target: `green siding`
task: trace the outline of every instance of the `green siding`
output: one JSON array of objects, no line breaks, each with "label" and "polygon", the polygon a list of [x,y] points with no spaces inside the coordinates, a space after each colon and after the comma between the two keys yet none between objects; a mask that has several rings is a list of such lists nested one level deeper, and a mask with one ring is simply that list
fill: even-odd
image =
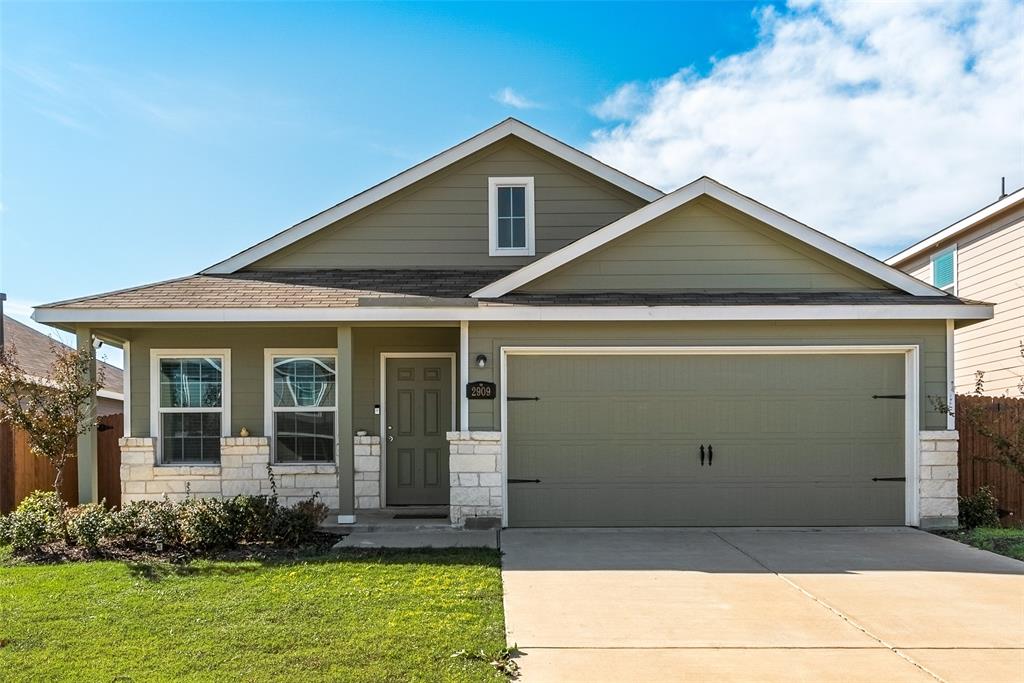
[{"label": "green siding", "polygon": [[[249,327],[215,328],[170,328],[133,329],[125,335],[131,340],[131,429],[134,436],[151,436],[149,375],[151,350],[155,348],[187,349],[192,348],[231,349],[231,430],[234,435],[245,425],[253,436],[264,436],[264,349],[269,348],[337,348],[337,328],[295,327],[291,328]],[[373,414],[374,405],[379,404],[379,354],[383,351],[458,351],[458,328],[418,328],[396,327],[368,328],[353,327],[353,430],[364,429],[373,434],[378,434],[379,418]]]},{"label": "green siding", "polygon": [[710,198],[700,197],[523,287],[526,291],[641,291],[706,289],[744,291],[773,290],[817,290],[840,291],[888,288],[885,284],[838,260]]},{"label": "green siding", "polygon": [[[504,346],[664,346],[871,344],[915,344],[921,347],[921,428],[935,430],[946,429],[946,416],[934,408],[929,397],[946,397],[945,322],[938,321],[821,321],[731,322],[506,323],[470,323],[470,359],[482,353],[489,357],[487,368],[470,367],[470,380],[499,381],[500,350]],[[470,428],[477,430],[500,429],[500,401],[470,401]]]},{"label": "green siding", "polygon": [[535,178],[536,250],[538,257],[562,247],[644,205],[645,201],[522,141],[503,141],[427,178],[405,190],[253,264],[250,269],[271,268],[278,269],[381,267],[483,267],[510,268],[528,264],[532,257],[492,257],[488,255],[488,178],[494,176],[531,176]]}]

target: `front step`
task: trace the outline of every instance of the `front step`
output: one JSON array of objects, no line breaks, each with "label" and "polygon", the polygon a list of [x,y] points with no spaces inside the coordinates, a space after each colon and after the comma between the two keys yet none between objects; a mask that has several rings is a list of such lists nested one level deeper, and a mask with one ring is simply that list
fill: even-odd
[{"label": "front step", "polygon": [[449,527],[443,529],[433,528],[426,528],[415,530],[390,528],[376,531],[353,531],[332,547],[335,549],[365,548],[369,549],[380,548],[499,548],[499,530],[467,530],[457,529]]},{"label": "front step", "polygon": [[[337,523],[338,515],[333,512],[321,525],[322,529],[335,533],[384,533],[407,532],[430,530],[452,530],[447,506],[432,506],[419,508],[405,508],[374,510],[359,510],[356,514],[356,522],[351,524]],[[395,519],[396,514],[418,514],[429,515],[445,514],[443,518],[415,518]]]}]

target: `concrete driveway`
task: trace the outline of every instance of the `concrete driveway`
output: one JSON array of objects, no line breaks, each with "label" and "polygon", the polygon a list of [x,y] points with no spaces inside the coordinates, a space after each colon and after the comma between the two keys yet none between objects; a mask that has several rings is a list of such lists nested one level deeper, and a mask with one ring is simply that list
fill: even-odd
[{"label": "concrete driveway", "polygon": [[501,534],[507,639],[524,653],[518,660],[525,683],[544,681],[875,681],[1024,682],[1024,564],[912,529],[766,530],[751,529],[547,530],[508,530]]}]

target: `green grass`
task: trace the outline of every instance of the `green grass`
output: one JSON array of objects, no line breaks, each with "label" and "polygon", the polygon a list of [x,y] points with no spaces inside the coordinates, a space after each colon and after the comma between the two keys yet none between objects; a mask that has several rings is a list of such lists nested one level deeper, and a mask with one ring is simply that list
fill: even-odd
[{"label": "green grass", "polygon": [[970,530],[962,530],[948,533],[948,537],[981,549],[993,552],[1024,561],[1024,528],[978,528]]},{"label": "green grass", "polygon": [[199,561],[183,566],[100,561],[57,565],[30,565],[0,562],[0,680],[5,681],[237,681],[303,680],[358,681],[491,681],[504,678],[483,658],[451,655],[461,650],[497,655],[505,645],[498,554],[492,550],[348,553],[293,561]]}]

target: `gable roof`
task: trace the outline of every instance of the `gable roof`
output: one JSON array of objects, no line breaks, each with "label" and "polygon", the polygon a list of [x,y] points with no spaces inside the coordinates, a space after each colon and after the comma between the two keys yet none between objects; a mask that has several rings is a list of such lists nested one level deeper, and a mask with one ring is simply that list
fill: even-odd
[{"label": "gable roof", "polygon": [[[44,380],[49,378],[54,360],[52,345],[65,346],[62,342],[52,338],[43,333],[4,315],[3,320],[3,337],[5,349],[12,347],[16,349],[18,364],[30,378]],[[101,361],[96,362],[102,368],[103,380],[102,389],[104,397],[123,400],[123,373],[121,369]]]},{"label": "gable roof", "polygon": [[890,285],[916,296],[941,296],[945,293],[854,248],[813,229],[730,188],[708,177],[704,176],[557,251],[549,254],[472,293],[475,298],[494,298],[501,297],[669,212],[701,196],[709,196],[776,229],[832,256]]},{"label": "gable roof", "polygon": [[962,233],[967,231],[991,217],[1024,202],[1024,186],[991,204],[916,243],[887,259],[885,263],[892,266],[897,266],[925,252],[933,247]]},{"label": "gable roof", "polygon": [[653,201],[665,196],[662,192],[514,118],[508,118],[500,123],[397,175],[287,229],[241,252],[202,271],[202,275],[232,273],[306,237],[419,181],[509,136],[517,137],[647,201]]}]

